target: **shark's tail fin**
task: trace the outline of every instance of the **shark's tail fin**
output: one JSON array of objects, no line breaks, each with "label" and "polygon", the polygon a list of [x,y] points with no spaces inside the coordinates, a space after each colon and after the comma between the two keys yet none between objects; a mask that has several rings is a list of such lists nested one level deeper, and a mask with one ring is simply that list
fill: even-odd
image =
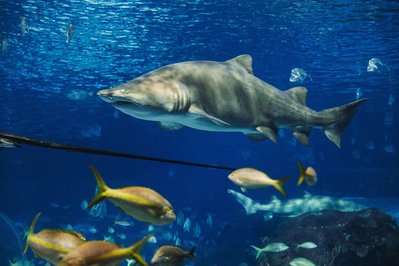
[{"label": "shark's tail fin", "polygon": [[276,181],[274,185],[274,186],[284,197],[288,198],[284,189],[283,186],[292,176],[290,176],[277,180]]},{"label": "shark's tail fin", "polygon": [[262,249],[259,248],[252,245],[250,246],[255,249],[257,253],[256,258],[257,259],[262,252]]},{"label": "shark's tail fin", "polygon": [[342,106],[324,110],[318,112],[323,116],[330,120],[322,129],[327,137],[335,144],[340,148],[340,137],[342,133],[350,122],[360,106],[359,105],[369,100],[366,98]]},{"label": "shark's tail fin", "polygon": [[228,193],[233,195],[240,204],[245,208],[247,216],[252,215],[256,213],[258,209],[259,203],[245,196],[244,195],[233,190],[228,189]]}]

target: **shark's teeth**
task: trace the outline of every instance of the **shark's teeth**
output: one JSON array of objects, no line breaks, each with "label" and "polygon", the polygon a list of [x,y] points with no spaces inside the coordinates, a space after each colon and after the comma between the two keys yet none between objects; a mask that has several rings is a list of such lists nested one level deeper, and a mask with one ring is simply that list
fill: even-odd
[{"label": "shark's teeth", "polygon": [[114,105],[112,106],[117,106],[132,105],[137,105],[131,102],[123,101],[117,101],[112,103]]}]

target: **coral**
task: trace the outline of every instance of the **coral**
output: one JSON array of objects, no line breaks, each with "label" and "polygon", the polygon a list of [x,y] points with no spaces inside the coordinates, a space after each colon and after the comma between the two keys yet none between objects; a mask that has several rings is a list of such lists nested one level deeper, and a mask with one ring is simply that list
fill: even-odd
[{"label": "coral", "polygon": [[[378,209],[372,208],[356,212],[344,212],[329,210],[324,210],[312,213],[306,213],[294,218],[288,218],[280,224],[274,236],[259,246],[262,247],[275,242],[282,242],[291,247],[287,250],[279,253],[262,253],[257,261],[256,266],[263,266],[269,265],[278,266],[289,266],[289,262],[295,258],[300,257],[306,258],[319,266],[338,266],[351,265],[374,266],[382,265],[387,266],[399,266],[399,228],[395,219]],[[296,248],[295,244],[300,244],[304,242],[312,242],[318,245],[313,249]]]}]

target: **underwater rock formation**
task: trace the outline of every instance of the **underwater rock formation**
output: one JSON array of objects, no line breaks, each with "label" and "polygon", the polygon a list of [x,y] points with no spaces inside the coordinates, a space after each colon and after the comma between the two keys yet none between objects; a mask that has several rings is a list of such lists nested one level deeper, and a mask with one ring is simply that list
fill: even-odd
[{"label": "underwater rock formation", "polygon": [[[316,212],[303,214],[297,217],[286,219],[278,228],[277,233],[260,247],[262,248],[270,243],[281,242],[289,246],[288,250],[278,253],[271,253],[263,252],[257,261],[256,266],[263,266],[269,265],[278,266],[288,266],[293,259],[300,257],[306,258],[316,265],[337,266],[353,265],[372,266],[382,265],[399,266],[399,226],[394,218],[380,210],[375,208],[371,208],[360,211],[354,212],[344,212],[329,210],[324,210]],[[300,244],[306,242],[314,242],[318,247],[310,249],[297,248],[296,244]]]}]

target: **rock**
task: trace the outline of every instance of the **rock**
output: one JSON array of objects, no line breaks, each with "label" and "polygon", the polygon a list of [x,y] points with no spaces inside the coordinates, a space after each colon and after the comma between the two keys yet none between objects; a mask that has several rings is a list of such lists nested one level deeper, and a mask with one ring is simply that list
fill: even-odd
[{"label": "rock", "polygon": [[[377,208],[370,208],[356,212],[344,212],[329,210],[324,210],[312,213],[306,213],[294,218],[287,218],[278,228],[276,234],[261,246],[261,248],[271,243],[280,242],[284,243],[289,246],[289,249],[280,253],[271,253],[263,252],[257,261],[256,266],[263,266],[271,265],[276,266],[289,266],[291,261],[298,257],[302,257],[312,261],[315,265],[338,266],[356,265],[369,266],[399,266],[399,228],[395,219]],[[300,244],[306,242],[312,242],[318,245],[313,249],[296,248],[296,244]]]}]

